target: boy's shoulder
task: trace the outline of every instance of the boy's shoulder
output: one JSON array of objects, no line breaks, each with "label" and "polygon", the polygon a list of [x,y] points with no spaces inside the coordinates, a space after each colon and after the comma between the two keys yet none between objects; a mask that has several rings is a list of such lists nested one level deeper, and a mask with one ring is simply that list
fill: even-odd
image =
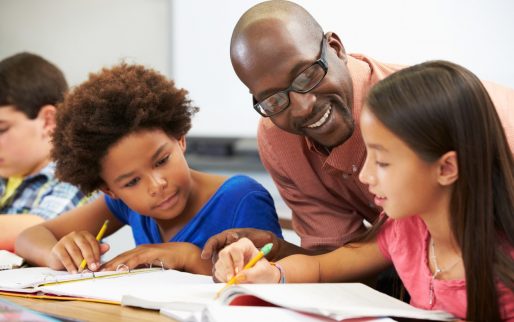
[{"label": "boy's shoulder", "polygon": [[262,191],[267,192],[267,190],[258,182],[254,179],[246,175],[238,174],[228,178],[223,184],[222,184],[218,190],[218,192],[226,192],[241,193],[245,194],[249,192],[258,191]]}]

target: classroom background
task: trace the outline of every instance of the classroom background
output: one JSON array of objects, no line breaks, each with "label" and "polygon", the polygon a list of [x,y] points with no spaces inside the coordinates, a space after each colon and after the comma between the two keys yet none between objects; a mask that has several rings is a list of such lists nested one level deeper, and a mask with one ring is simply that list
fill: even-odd
[{"label": "classroom background", "polygon": [[[229,46],[232,29],[243,12],[260,1],[249,0],[36,0],[0,0],[0,60],[23,50],[41,55],[59,66],[65,74],[71,87],[85,80],[89,73],[122,61],[142,64],[152,67],[176,81],[177,85],[188,89],[190,97],[201,110],[193,120],[193,127],[188,137],[188,159],[192,168],[225,174],[244,173],[256,178],[272,193],[279,215],[287,227],[291,215],[259,161],[255,141],[258,116],[251,106],[251,96],[233,72],[229,57]],[[514,87],[514,42],[512,41],[514,2],[509,0],[391,0],[387,1],[377,0],[298,0],[320,23],[326,32],[333,31],[338,33],[348,53],[362,53],[384,62],[411,64],[433,59],[446,59],[467,67],[483,79]],[[133,246],[130,230],[125,229],[112,237],[113,248],[109,257]],[[289,229],[285,235],[288,240],[298,244],[300,239]]]}]

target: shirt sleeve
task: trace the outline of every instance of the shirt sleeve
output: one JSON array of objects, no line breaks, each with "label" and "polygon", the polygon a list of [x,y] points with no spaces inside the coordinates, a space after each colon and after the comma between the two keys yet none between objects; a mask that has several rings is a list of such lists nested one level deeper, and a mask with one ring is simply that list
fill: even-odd
[{"label": "shirt sleeve", "polygon": [[245,228],[250,227],[273,232],[278,238],[283,238],[281,229],[271,195],[267,191],[263,190],[264,191],[253,191],[249,193],[243,198],[241,200],[236,210],[234,218],[234,223],[231,225],[235,228]]},{"label": "shirt sleeve", "polygon": [[41,217],[46,220],[51,219],[82,204],[87,202],[95,197],[87,197],[76,187],[70,184],[58,181],[56,183],[50,186],[45,190],[40,192],[40,199],[30,211],[30,213]]},{"label": "shirt sleeve", "polygon": [[125,224],[129,224],[130,226],[129,219],[129,213],[130,209],[128,207],[124,202],[119,199],[114,199],[109,196],[105,193],[104,198],[108,208],[113,215],[118,219]]},{"label": "shirt sleeve", "polygon": [[389,218],[384,222],[384,223],[380,229],[377,236],[378,245],[380,250],[386,259],[392,260],[390,249],[393,245],[392,244],[396,240],[396,232],[394,228],[394,220]]},{"label": "shirt sleeve", "polygon": [[[343,245],[364,231],[363,218],[356,210],[343,207],[338,201],[334,201],[329,191],[316,191],[310,195],[304,193],[305,187],[298,187],[290,176],[302,174],[290,174],[283,168],[281,159],[276,153],[278,148],[274,146],[275,140],[272,136],[276,133],[270,133],[265,122],[261,121],[259,125],[258,138],[259,152],[262,163],[272,178],[282,198],[292,211],[293,225],[294,230],[301,237],[301,247],[309,249],[334,249]],[[315,186],[322,183],[314,182]],[[314,185],[311,189],[317,189]],[[329,189],[322,187],[319,189]]]}]

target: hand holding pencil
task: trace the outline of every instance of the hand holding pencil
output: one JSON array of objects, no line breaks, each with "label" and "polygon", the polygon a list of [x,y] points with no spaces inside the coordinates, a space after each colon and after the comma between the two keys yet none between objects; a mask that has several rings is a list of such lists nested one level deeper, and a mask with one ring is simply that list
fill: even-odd
[{"label": "hand holding pencil", "polygon": [[[110,220],[105,220],[105,221],[96,237],[96,240],[99,241],[103,238],[103,234],[104,235],[108,225],[109,221]],[[79,271],[81,271],[85,269],[87,263],[86,258],[84,258],[81,263],[80,268],[79,266]]]},{"label": "hand holding pencil", "polygon": [[108,225],[108,220],[106,220],[101,227],[99,226],[99,230],[95,237],[91,232],[85,230],[81,231],[74,231],[64,236],[53,246],[47,259],[47,266],[57,270],[64,269],[71,273],[76,273],[82,271],[87,267],[92,271],[97,271],[100,267],[100,256],[109,250],[109,245],[99,243],[106,232]]},{"label": "hand holding pencil", "polygon": [[259,250],[254,245],[248,238],[241,238],[240,240],[224,248],[219,254],[218,259],[214,267],[214,275],[218,280],[226,282],[230,285],[241,282],[248,283],[276,283],[278,279],[276,275],[276,269],[263,257],[271,250],[272,244],[267,244]]}]

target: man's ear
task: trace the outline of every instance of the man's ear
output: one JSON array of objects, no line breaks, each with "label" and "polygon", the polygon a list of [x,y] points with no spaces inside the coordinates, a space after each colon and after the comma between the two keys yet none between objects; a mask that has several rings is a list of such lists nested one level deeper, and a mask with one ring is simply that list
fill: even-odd
[{"label": "man's ear", "polygon": [[342,59],[345,63],[346,64],[348,59],[347,56],[344,46],[341,41],[339,37],[336,33],[332,32],[328,32],[326,35],[328,48],[326,49],[333,48],[336,52],[337,56]]},{"label": "man's ear", "polygon": [[114,192],[106,185],[102,185],[99,189],[101,191],[105,194],[112,198],[113,199],[118,199],[118,198]]},{"label": "man's ear", "polygon": [[458,166],[457,153],[454,151],[449,151],[440,157],[438,161],[439,166],[438,177],[438,181],[440,185],[447,186],[453,184],[458,178]]},{"label": "man's ear", "polygon": [[40,110],[38,114],[37,118],[43,121],[43,126],[45,135],[51,135],[53,132],[55,128],[56,124],[56,107],[53,105],[44,105]]}]

